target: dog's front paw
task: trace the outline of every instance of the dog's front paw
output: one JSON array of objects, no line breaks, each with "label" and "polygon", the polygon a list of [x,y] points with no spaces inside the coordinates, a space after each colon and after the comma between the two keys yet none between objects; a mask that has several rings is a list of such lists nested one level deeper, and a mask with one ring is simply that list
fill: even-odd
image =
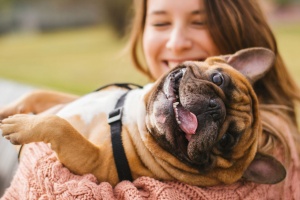
[{"label": "dog's front paw", "polygon": [[10,140],[11,143],[16,145],[29,143],[32,142],[36,142],[42,139],[38,137],[38,134],[41,120],[36,115],[18,114],[12,116],[8,118],[3,119],[0,125],[0,128],[2,132],[2,136],[9,140]]}]

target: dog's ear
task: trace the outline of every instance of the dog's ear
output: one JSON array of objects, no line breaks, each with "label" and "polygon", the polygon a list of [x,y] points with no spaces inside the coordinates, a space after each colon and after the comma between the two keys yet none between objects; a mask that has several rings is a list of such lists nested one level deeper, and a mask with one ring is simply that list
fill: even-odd
[{"label": "dog's ear", "polygon": [[281,181],[285,178],[286,174],[286,171],[283,165],[277,160],[273,157],[272,156],[259,153],[257,153],[254,159],[243,174],[243,178],[249,181],[262,184],[273,184],[277,183]]},{"label": "dog's ear", "polygon": [[238,51],[235,54],[229,55],[224,56],[223,59],[230,65],[239,71],[243,74],[249,79],[252,84],[256,81],[263,77],[267,71],[271,68],[274,62],[275,58],[275,54],[270,50],[265,48],[259,47],[255,47],[253,48],[249,48]]}]

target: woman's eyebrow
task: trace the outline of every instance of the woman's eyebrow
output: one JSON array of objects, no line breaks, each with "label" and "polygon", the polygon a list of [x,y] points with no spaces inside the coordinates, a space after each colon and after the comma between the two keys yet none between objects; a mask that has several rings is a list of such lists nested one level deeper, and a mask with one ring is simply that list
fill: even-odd
[{"label": "woman's eyebrow", "polygon": [[162,10],[153,10],[155,11],[151,11],[148,15],[162,15],[168,13],[166,11]]},{"label": "woman's eyebrow", "polygon": [[[167,14],[167,12],[163,10],[156,10],[149,12],[148,16],[149,15],[162,15]],[[205,10],[195,10],[190,13],[193,15],[201,15],[205,13]]]},{"label": "woman's eyebrow", "polygon": [[195,10],[190,13],[193,15],[198,15],[199,14],[200,15],[205,14],[205,10]]}]

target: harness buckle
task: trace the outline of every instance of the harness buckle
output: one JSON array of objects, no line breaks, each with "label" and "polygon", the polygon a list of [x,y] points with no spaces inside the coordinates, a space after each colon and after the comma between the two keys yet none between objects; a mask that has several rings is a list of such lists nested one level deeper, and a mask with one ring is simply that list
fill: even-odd
[{"label": "harness buckle", "polygon": [[117,121],[121,120],[122,115],[123,107],[118,107],[120,108],[117,108],[110,112],[108,116],[108,123],[111,124]]}]

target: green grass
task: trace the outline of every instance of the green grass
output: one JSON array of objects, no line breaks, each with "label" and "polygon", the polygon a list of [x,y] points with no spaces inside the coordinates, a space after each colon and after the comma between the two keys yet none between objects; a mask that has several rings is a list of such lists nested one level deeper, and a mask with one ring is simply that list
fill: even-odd
[{"label": "green grass", "polygon": [[16,35],[10,35],[0,38],[0,77],[19,81],[19,82],[41,87],[44,87],[81,94],[91,91],[102,85],[114,82],[132,82],[142,84],[148,81],[131,66],[128,56],[121,55],[126,42],[116,38],[112,31],[104,27],[92,27],[83,29],[69,30],[51,33],[34,35],[30,34]]},{"label": "green grass", "polygon": [[280,52],[282,55],[283,59],[292,75],[298,83],[300,86],[300,24],[290,24],[282,25],[274,25],[273,28],[278,43],[278,47]]},{"label": "green grass", "polygon": [[[68,30],[44,34],[22,34],[13,34],[0,37],[0,77],[3,78],[15,80],[19,82],[36,86],[71,92],[79,94],[83,94],[93,90],[98,87],[105,84],[115,82],[132,82],[142,84],[148,82],[145,78],[133,68],[129,60],[128,56],[121,55],[125,42],[116,38],[112,31],[105,27],[93,27],[84,29]],[[288,25],[277,25],[273,27],[278,43],[279,49],[283,56],[289,69],[296,80],[300,80],[300,55],[299,51],[300,43],[300,25],[290,24]]]},{"label": "green grass", "polygon": [[[273,27],[278,42],[278,46],[279,50],[282,55],[285,62],[291,74],[295,79],[299,86],[300,84],[300,55],[299,51],[300,45],[300,25],[294,25],[289,24],[285,25],[278,25]],[[298,125],[299,127],[300,125],[300,107],[298,104],[297,108],[297,112],[298,118],[297,117]]]}]

